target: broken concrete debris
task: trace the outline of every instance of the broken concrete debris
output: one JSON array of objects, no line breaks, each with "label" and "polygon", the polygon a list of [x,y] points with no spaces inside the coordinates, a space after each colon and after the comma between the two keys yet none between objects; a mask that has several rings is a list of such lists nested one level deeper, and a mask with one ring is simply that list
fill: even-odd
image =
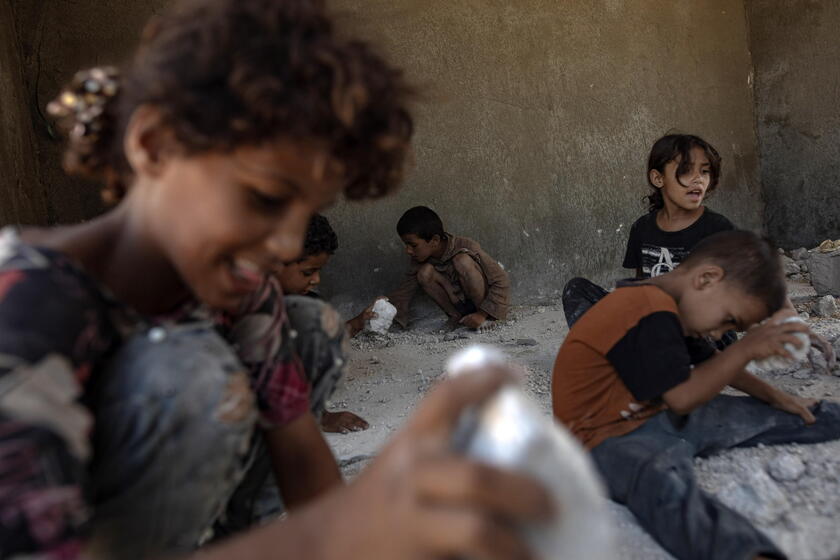
[{"label": "broken concrete debris", "polygon": [[817,300],[814,306],[814,311],[817,316],[825,318],[834,316],[838,311],[838,306],[835,298],[831,295],[825,295]]},{"label": "broken concrete debris", "polygon": [[785,453],[777,456],[768,462],[767,469],[772,478],[778,481],[796,481],[806,472],[806,465],[799,456],[793,454]]},{"label": "broken concrete debris", "polygon": [[812,284],[817,294],[821,296],[828,295],[840,296],[840,250],[829,253],[813,252],[808,261],[809,270]]}]

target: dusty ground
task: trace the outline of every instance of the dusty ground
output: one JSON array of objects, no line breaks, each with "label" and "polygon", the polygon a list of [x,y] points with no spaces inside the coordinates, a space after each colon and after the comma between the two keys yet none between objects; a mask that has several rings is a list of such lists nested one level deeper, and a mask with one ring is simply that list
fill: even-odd
[{"label": "dusty ground", "polygon": [[[371,459],[390,434],[399,427],[442,370],[445,359],[456,350],[476,342],[496,344],[528,369],[526,388],[546,413],[550,414],[550,373],[556,353],[567,332],[562,308],[558,306],[516,307],[509,322],[488,333],[442,332],[443,320],[433,313],[417,321],[412,330],[382,336],[363,333],[353,341],[347,377],[332,399],[332,409],[349,409],[365,417],[372,425],[368,431],[343,435],[329,434],[328,439],[347,476],[354,476]],[[811,446],[787,446],[734,450],[721,455],[696,461],[696,469],[700,483],[707,491],[718,496],[762,528],[795,560],[826,560],[840,556],[840,441]],[[764,372],[761,377],[780,387],[799,395],[834,400],[840,399],[840,377],[815,375],[803,367],[792,371]],[[613,504],[610,509],[615,518],[621,557],[627,559],[661,560],[671,558],[642,531],[626,508]],[[840,351],[840,319],[809,319],[812,328],[834,342]],[[791,298],[800,310],[809,310],[815,294],[808,284],[791,284]]]}]

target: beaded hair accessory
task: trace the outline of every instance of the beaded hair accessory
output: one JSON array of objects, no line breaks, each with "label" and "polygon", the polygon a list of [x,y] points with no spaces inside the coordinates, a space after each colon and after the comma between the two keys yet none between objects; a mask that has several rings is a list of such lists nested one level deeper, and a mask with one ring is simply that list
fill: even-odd
[{"label": "beaded hair accessory", "polygon": [[96,67],[91,69],[78,72],[70,83],[55,100],[48,104],[47,110],[50,115],[62,120],[68,120],[72,117],[73,125],[68,127],[71,140],[76,141],[86,139],[93,144],[105,127],[100,117],[104,114],[107,102],[119,92],[119,71],[113,67]]}]

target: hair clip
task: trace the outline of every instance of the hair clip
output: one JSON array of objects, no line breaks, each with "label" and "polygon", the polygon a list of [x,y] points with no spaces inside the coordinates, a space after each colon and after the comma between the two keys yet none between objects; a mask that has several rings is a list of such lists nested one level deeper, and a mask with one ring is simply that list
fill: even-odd
[{"label": "hair clip", "polygon": [[71,139],[88,139],[95,140],[96,134],[103,129],[103,123],[100,118],[104,113],[107,102],[119,92],[119,71],[114,67],[96,67],[91,69],[78,72],[74,77],[69,86],[64,89],[56,99],[48,104],[47,109],[48,113],[56,118],[63,119],[73,118],[73,125],[69,126]]}]

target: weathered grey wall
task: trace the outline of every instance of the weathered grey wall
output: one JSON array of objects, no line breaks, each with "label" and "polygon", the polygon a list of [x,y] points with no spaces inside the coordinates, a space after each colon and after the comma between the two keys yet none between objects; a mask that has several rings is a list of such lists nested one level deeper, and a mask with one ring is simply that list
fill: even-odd
[{"label": "weathered grey wall", "polygon": [[[580,273],[604,281],[618,275],[629,225],[644,211],[646,153],[654,139],[672,129],[701,134],[717,146],[724,157],[724,177],[712,206],[746,228],[760,228],[762,211],[758,172],[745,12],[742,0],[707,0],[701,3],[666,0],[458,0],[332,0],[345,25],[377,41],[392,60],[401,65],[423,96],[417,105],[416,166],[403,190],[389,199],[362,204],[342,204],[328,213],[340,237],[341,247],[325,274],[325,293],[339,301],[366,299],[385,291],[397,281],[406,262],[393,227],[403,210],[420,203],[437,209],[451,232],[474,237],[510,271],[517,301],[543,301],[555,296],[565,280]],[[79,0],[11,0],[17,16],[28,106],[39,151],[40,182],[49,193],[49,221],[75,221],[99,212],[96,187],[61,175],[58,147],[39,111],[78,67],[121,60],[135,42],[143,22],[167,1]]]},{"label": "weathered grey wall", "polygon": [[[83,180],[66,176],[61,169],[61,144],[45,116],[45,107],[77,70],[91,66],[117,63],[124,59],[137,41],[144,22],[165,4],[167,0],[82,0],[70,2],[61,0],[0,0],[0,4],[10,4],[15,16],[22,67],[22,84],[25,96],[15,109],[22,112],[29,122],[38,156],[38,173],[34,178],[38,190],[46,195],[44,212],[34,222],[76,222],[90,217],[102,211],[98,186]],[[29,216],[22,216],[15,220],[5,219],[4,223],[11,221],[30,222]]]},{"label": "weathered grey wall", "polygon": [[23,221],[27,222],[44,223],[46,215],[46,197],[38,180],[37,148],[26,104],[27,95],[17,30],[17,22],[13,16],[12,5],[6,0],[0,0],[0,224]]},{"label": "weathered grey wall", "polygon": [[725,161],[720,190],[709,204],[745,228],[760,229],[762,213],[745,15],[742,1],[605,0],[577,1],[539,0],[335,0],[348,24],[377,40],[422,91],[424,99],[417,109],[416,167],[400,194],[376,203],[342,205],[328,213],[339,234],[341,246],[325,274],[326,294],[370,297],[396,283],[405,263],[394,227],[403,210],[421,203],[438,210],[450,232],[475,238],[510,271],[517,301],[541,301],[554,297],[571,275],[589,275],[601,280],[614,279],[619,269],[630,224],[645,211],[641,198],[647,191],[644,166],[652,141],[671,129],[700,134],[718,147]]},{"label": "weathered grey wall", "polygon": [[840,3],[828,0],[747,0],[752,56],[755,69],[756,114],[761,154],[761,176],[767,203],[765,218],[769,235],[779,244],[789,248],[814,246],[825,238],[840,238],[840,42],[836,31],[840,26]]}]

